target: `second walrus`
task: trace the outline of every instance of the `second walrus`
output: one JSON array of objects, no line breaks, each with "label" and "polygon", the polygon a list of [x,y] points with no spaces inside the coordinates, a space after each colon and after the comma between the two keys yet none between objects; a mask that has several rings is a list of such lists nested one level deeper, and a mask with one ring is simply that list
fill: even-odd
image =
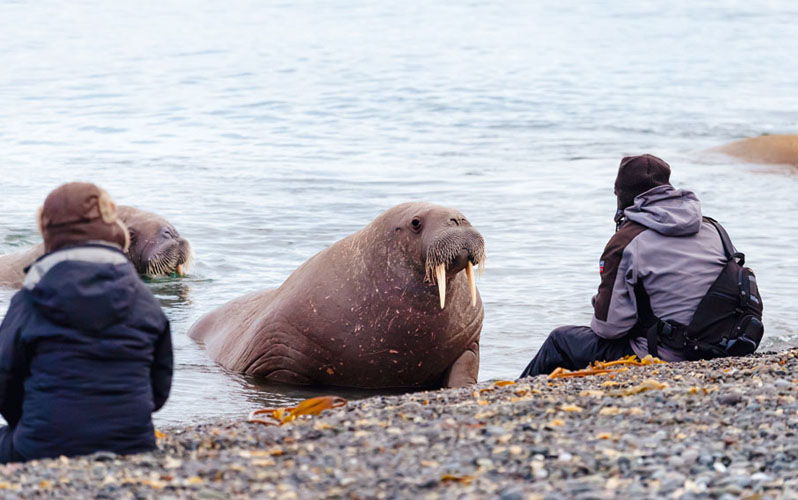
[{"label": "second walrus", "polygon": [[798,167],[798,134],[782,134],[780,135],[766,135],[739,140],[710,150],[712,152],[719,152],[749,162],[767,164],[787,164]]},{"label": "second walrus", "polygon": [[[117,206],[117,215],[127,228],[130,239],[130,246],[126,253],[139,274],[151,277],[168,275],[172,272],[182,276],[185,268],[189,266],[193,258],[193,252],[189,241],[182,238],[172,224],[164,218],[154,213],[128,206]],[[0,256],[0,287],[20,288],[25,278],[26,269],[44,254],[44,245],[40,243],[17,253]]]}]

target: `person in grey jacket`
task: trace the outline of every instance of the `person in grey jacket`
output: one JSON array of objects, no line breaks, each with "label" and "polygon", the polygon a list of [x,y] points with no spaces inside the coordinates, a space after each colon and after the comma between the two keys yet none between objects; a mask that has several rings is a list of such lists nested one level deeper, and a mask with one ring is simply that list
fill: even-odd
[{"label": "person in grey jacket", "polygon": [[[601,284],[593,300],[594,314],[590,326],[563,326],[552,331],[536,355],[523,372],[521,377],[550,373],[558,367],[574,370],[584,368],[594,361],[612,361],[633,353],[642,358],[650,352],[646,337],[638,326],[642,316],[638,302],[641,290],[648,296],[652,313],[661,320],[689,324],[698,305],[728,261],[719,233],[711,223],[703,219],[699,200],[693,192],[673,187],[670,183],[670,166],[660,158],[647,154],[622,158],[615,184],[618,207],[616,218],[617,230],[608,243],[600,260]],[[659,358],[668,361],[686,360],[685,353],[658,344],[656,351]]]}]

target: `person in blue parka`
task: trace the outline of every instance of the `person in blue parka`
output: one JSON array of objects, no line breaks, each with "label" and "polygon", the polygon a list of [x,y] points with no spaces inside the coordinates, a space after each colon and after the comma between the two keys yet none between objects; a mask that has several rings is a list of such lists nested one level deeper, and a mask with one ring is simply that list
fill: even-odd
[{"label": "person in blue parka", "polygon": [[64,184],[49,194],[39,214],[39,225],[44,239],[45,253],[28,270],[22,289],[14,295],[0,329],[0,412],[9,425],[0,429],[0,463],[19,461],[64,455],[71,456],[103,451],[125,454],[153,450],[156,446],[151,415],[166,403],[171,384],[173,362],[169,323],[156,299],[142,282],[124,252],[129,243],[128,231],[116,215],[116,207],[106,192],[91,183]]}]

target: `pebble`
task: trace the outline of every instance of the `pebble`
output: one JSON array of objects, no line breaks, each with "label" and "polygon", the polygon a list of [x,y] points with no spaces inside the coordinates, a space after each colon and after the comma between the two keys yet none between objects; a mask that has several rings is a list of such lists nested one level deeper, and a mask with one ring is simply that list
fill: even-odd
[{"label": "pebble", "polygon": [[214,490],[207,488],[201,488],[197,493],[197,497],[202,499],[217,500],[224,500],[228,497],[224,493]]},{"label": "pebble", "polygon": [[112,452],[102,451],[95,453],[90,457],[93,457],[95,461],[100,462],[104,462],[113,461],[118,456]]},{"label": "pebble", "polygon": [[409,442],[414,445],[421,446],[427,446],[429,442],[427,438],[424,436],[415,435],[410,437]]},{"label": "pebble", "polygon": [[502,489],[499,494],[499,500],[524,500],[525,496],[522,488],[517,486],[513,486]]},{"label": "pebble", "polygon": [[673,455],[668,458],[668,465],[673,469],[678,469],[684,466],[685,464],[685,459],[682,457],[677,455]]},{"label": "pebble", "polygon": [[685,464],[691,465],[697,461],[699,456],[699,452],[695,449],[688,449],[681,454],[681,458],[683,459]]},{"label": "pebble", "polygon": [[722,395],[718,397],[718,403],[725,405],[736,405],[742,401],[742,395],[738,392],[731,392]]}]

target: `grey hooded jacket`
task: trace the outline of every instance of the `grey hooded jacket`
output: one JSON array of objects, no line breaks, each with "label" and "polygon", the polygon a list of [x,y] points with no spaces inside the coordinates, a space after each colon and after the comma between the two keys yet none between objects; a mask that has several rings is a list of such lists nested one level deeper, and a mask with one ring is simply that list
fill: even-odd
[{"label": "grey hooded jacket", "polygon": [[[638,310],[634,287],[641,283],[649,297],[653,314],[664,321],[671,320],[685,325],[689,324],[700,302],[727,262],[719,234],[712,224],[703,220],[699,201],[693,192],[677,189],[670,185],[662,185],[638,195],[633,205],[624,211],[626,221],[610,240],[601,259],[601,284],[594,300],[594,314],[590,327],[599,336],[608,339],[618,339],[628,335],[638,321]],[[636,354],[641,358],[649,353],[646,337],[632,337],[629,342]],[[658,349],[660,358],[666,361],[685,360],[685,354],[660,345]]]}]

